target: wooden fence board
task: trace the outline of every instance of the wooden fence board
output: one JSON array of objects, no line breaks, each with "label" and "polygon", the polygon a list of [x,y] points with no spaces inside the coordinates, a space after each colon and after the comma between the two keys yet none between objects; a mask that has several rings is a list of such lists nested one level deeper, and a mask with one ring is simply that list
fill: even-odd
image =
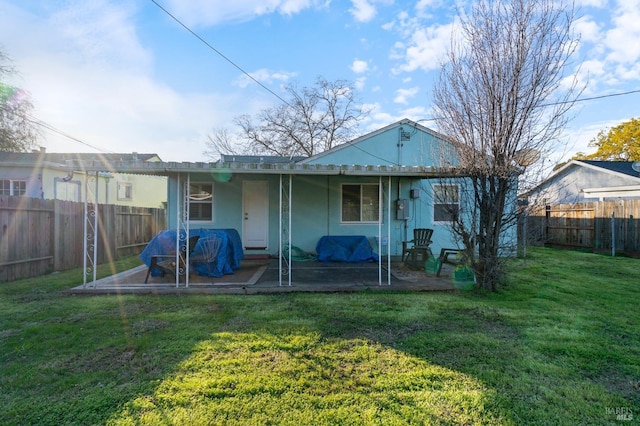
[{"label": "wooden fence board", "polygon": [[615,200],[545,206],[534,206],[527,213],[527,230],[526,234],[527,244],[545,244],[581,248],[588,248],[600,251],[612,250],[634,254],[640,254],[640,200]]},{"label": "wooden fence board", "polygon": [[[56,200],[45,200],[33,198],[0,196],[0,282],[10,281],[44,274],[56,270],[64,270],[84,266],[84,228],[85,222],[84,203]],[[166,213],[164,209],[155,209],[109,205],[98,205],[98,264],[140,252],[159,230],[166,229]]]}]

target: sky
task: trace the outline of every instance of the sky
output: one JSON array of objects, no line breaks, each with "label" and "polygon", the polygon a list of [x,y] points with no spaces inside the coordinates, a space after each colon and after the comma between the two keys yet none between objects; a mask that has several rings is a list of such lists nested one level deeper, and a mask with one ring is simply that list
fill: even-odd
[{"label": "sky", "polygon": [[[371,111],[359,130],[364,134],[407,117],[437,131],[432,112],[432,90],[450,43],[456,12],[455,2],[440,0],[143,0],[0,0],[0,49],[10,57],[17,72],[11,83],[29,92],[34,106],[32,117],[46,124],[41,130],[40,144],[50,152],[86,152],[157,153],[163,161],[212,161],[217,159],[205,156],[207,136],[219,129],[234,131],[233,118],[243,114],[253,115],[282,102],[271,91],[286,99],[285,86],[311,87],[320,75],[328,81],[349,80],[356,86],[358,99]],[[580,45],[570,65],[586,88],[581,98],[597,98],[577,103],[554,158],[543,159],[554,163],[578,152],[594,152],[587,144],[601,131],[640,115],[640,93],[618,94],[640,90],[640,0],[576,0],[579,15],[574,28],[580,36]],[[244,71],[268,88],[270,92],[248,78]],[[163,8],[185,25],[177,23]]]}]

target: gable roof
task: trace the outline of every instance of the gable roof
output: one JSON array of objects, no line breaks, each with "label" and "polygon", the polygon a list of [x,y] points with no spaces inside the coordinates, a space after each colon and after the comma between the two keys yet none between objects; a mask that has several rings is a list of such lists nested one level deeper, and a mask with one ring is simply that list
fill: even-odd
[{"label": "gable roof", "polygon": [[301,165],[312,162],[326,156],[332,155],[337,152],[352,146],[395,128],[403,126],[403,125],[412,127],[423,132],[447,142],[452,142],[449,138],[437,132],[407,118],[403,119],[391,124],[360,136],[352,140],[332,148],[328,150],[312,156],[300,161]]}]

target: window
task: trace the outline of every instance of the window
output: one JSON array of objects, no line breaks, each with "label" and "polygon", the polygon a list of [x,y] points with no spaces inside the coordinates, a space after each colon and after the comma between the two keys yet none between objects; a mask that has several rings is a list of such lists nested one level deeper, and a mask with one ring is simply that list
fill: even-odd
[{"label": "window", "polygon": [[118,182],[117,185],[117,199],[123,201],[128,201],[132,200],[132,183]]},{"label": "window", "polygon": [[26,180],[18,180],[2,179],[0,182],[0,195],[17,196],[22,196],[26,195]]},{"label": "window", "polygon": [[189,220],[200,221],[213,221],[213,183],[190,183],[190,190],[189,213]]},{"label": "window", "polygon": [[459,210],[459,185],[433,185],[434,193],[434,222],[451,222],[457,217]]},{"label": "window", "polygon": [[379,184],[343,184],[342,189],[341,208],[342,213],[341,222],[379,222]]}]

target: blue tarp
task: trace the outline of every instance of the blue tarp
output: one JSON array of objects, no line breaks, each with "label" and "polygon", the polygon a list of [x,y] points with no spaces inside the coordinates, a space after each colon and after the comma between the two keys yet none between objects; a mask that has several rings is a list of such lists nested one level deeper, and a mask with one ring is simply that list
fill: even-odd
[{"label": "blue tarp", "polygon": [[[189,237],[198,236],[202,239],[208,236],[215,235],[223,240],[217,257],[217,261],[210,274],[205,262],[193,262],[192,269],[199,275],[211,275],[215,277],[220,277],[226,274],[233,274],[235,270],[240,269],[240,262],[244,257],[241,240],[238,232],[234,229],[189,229]],[[140,254],[139,258],[149,267],[152,255],[175,253],[176,241],[176,230],[166,230],[160,232],[154,237]],[[199,240],[191,256],[197,256],[202,253],[202,247]],[[181,240],[185,242],[185,234],[181,232]],[[158,275],[162,271],[152,271],[152,275]]]},{"label": "blue tarp", "polygon": [[361,262],[378,261],[378,256],[373,250],[366,236],[356,235],[350,236],[324,236],[317,242],[316,251],[319,261],[352,262],[350,263]]}]

